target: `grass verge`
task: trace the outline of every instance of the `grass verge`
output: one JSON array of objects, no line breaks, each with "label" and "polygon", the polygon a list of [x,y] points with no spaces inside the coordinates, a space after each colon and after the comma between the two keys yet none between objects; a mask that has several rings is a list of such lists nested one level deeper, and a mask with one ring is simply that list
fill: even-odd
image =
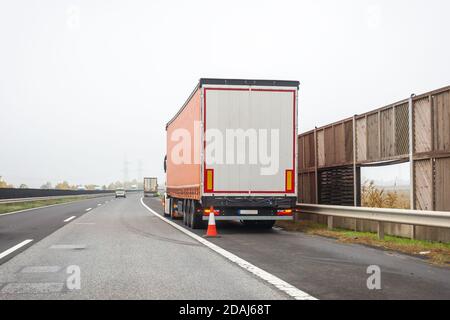
[{"label": "grass verge", "polygon": [[41,207],[51,205],[66,203],[75,201],[82,200],[90,198],[86,196],[86,197],[80,196],[82,197],[74,197],[60,198],[44,200],[31,201],[23,202],[0,204],[0,215],[3,214],[23,210]]},{"label": "grass verge", "polygon": [[287,231],[302,232],[309,234],[323,236],[333,238],[342,243],[353,243],[366,245],[379,248],[386,250],[391,250],[425,258],[433,264],[446,266],[450,266],[450,243],[443,243],[430,241],[418,240],[386,235],[384,240],[379,240],[376,233],[351,231],[342,229],[338,229],[328,230],[326,225],[315,223],[311,221],[280,221],[276,224]]}]

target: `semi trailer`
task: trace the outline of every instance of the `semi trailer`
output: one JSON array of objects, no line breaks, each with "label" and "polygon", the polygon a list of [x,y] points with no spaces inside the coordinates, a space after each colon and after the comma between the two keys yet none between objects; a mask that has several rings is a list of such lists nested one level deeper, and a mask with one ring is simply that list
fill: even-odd
[{"label": "semi trailer", "polygon": [[194,229],[203,227],[210,213],[213,212],[216,220],[231,220],[240,221],[245,224],[271,228],[276,220],[292,220],[297,197],[297,125],[298,81],[221,79],[202,78],[182,107],[166,125],[167,141],[167,153],[164,159],[164,168],[166,175],[166,192],[164,196],[164,214],[173,218],[183,218],[184,224]]},{"label": "semi trailer", "polygon": [[153,197],[157,195],[158,191],[158,187],[157,178],[155,177],[144,177],[143,183],[144,197],[149,197],[149,196]]}]

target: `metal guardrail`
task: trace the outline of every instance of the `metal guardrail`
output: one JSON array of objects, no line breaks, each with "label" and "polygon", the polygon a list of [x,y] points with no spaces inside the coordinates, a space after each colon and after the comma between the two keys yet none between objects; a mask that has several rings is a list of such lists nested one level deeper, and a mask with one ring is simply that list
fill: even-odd
[{"label": "metal guardrail", "polygon": [[36,197],[21,198],[5,199],[0,199],[0,204],[6,204],[23,202],[27,202],[43,200],[48,200],[66,198],[82,197],[91,198],[110,196],[115,193],[113,192],[109,193],[89,194],[72,195],[58,196]]},{"label": "metal guardrail", "polygon": [[0,188],[0,199],[12,199],[38,197],[63,196],[76,195],[74,196],[83,195],[89,195],[105,193],[110,193],[114,190],[73,190],[51,189],[36,189],[28,188],[24,189],[18,188]]},{"label": "metal guardrail", "polygon": [[409,225],[446,228],[450,228],[450,212],[432,211],[407,210],[403,209],[368,208],[364,207],[333,206],[327,205],[298,204],[297,207],[300,211],[302,213],[316,214],[328,216],[328,220],[327,221],[329,230],[333,228],[333,217],[337,217],[352,218],[373,221],[378,223],[378,235],[380,239],[384,238],[384,230],[383,223],[397,223]]}]

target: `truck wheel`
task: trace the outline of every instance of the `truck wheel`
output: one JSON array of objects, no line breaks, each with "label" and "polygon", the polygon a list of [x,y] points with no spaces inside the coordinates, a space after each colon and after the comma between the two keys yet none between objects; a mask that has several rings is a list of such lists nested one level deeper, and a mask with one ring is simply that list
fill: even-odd
[{"label": "truck wheel", "polygon": [[191,214],[188,210],[186,217],[187,225],[187,227],[191,228],[192,225]]},{"label": "truck wheel", "polygon": [[184,201],[183,214],[183,224],[186,225],[188,224],[188,216],[189,210],[188,201]]},{"label": "truck wheel", "polygon": [[197,213],[196,210],[195,201],[192,201],[191,204],[190,212],[191,218],[191,228],[194,229],[199,229],[203,228],[204,224],[203,222],[201,213]]},{"label": "truck wheel", "polygon": [[179,202],[175,199],[172,199],[171,202],[171,206],[170,217],[173,221],[175,218],[175,214],[174,216],[175,208],[175,203],[177,203],[177,211],[179,210],[178,203]]},{"label": "truck wheel", "polygon": [[204,225],[201,214],[197,213],[191,213],[192,217],[192,228],[195,229],[201,229],[205,226]]},{"label": "truck wheel", "polygon": [[187,212],[183,212],[183,225],[187,225]]}]

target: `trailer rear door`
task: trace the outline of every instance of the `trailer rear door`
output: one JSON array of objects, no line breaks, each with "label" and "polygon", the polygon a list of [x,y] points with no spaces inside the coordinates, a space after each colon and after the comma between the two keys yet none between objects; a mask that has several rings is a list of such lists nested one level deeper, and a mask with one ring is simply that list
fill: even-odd
[{"label": "trailer rear door", "polygon": [[205,195],[222,195],[226,196],[247,195],[296,195],[296,138],[297,134],[296,121],[297,113],[296,104],[297,88],[287,87],[219,86],[210,85],[203,88],[203,94],[202,109],[204,122],[203,171],[203,190]]}]

